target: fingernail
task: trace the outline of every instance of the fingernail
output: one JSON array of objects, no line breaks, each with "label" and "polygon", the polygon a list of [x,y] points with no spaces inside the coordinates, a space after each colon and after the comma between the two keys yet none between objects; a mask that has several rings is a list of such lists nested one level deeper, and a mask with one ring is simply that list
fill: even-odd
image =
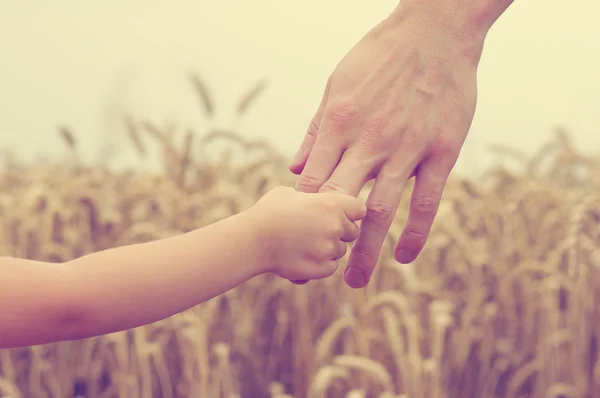
[{"label": "fingernail", "polygon": [[406,264],[410,263],[414,260],[414,256],[409,252],[405,250],[401,249],[400,249],[396,251],[396,259],[399,263]]},{"label": "fingernail", "polygon": [[308,280],[290,280],[291,283],[298,285],[303,285],[309,282]]},{"label": "fingernail", "polygon": [[364,273],[360,270],[356,268],[352,267],[348,267],[345,271],[345,276],[346,282],[350,287],[355,288],[363,288],[366,284],[366,278]]}]

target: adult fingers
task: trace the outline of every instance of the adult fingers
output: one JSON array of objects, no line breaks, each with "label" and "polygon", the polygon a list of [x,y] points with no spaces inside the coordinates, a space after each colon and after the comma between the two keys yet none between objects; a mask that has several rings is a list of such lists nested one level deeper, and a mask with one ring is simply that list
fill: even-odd
[{"label": "adult fingers", "polygon": [[298,285],[303,285],[309,282],[309,280],[290,280],[291,283]]},{"label": "adult fingers", "polygon": [[324,182],[328,179],[331,174],[336,167],[342,155],[342,147],[339,142],[331,136],[320,133],[317,137],[311,152],[299,178],[296,183],[296,190],[308,193],[316,193]]},{"label": "adult fingers", "polygon": [[353,196],[357,196],[371,175],[373,171],[379,164],[376,158],[369,159],[367,154],[358,147],[349,147],[343,154],[337,166],[327,181],[324,182],[318,192],[335,192],[347,194]]},{"label": "adult fingers", "polygon": [[451,169],[443,163],[432,159],[421,164],[417,170],[408,219],[394,251],[395,258],[398,262],[406,264],[415,260],[423,248],[426,242],[434,220],[438,210],[444,188]]},{"label": "adult fingers", "polygon": [[289,166],[289,170],[296,175],[300,175],[302,172],[310,155],[316,140],[320,123],[326,106],[330,88],[330,82],[331,78],[329,78],[326,84],[325,90],[318,108],[309,125],[308,130],[299,149],[294,156]]},{"label": "adult fingers", "polygon": [[294,156],[288,168],[293,173],[297,175],[301,174],[305,166],[316,140],[318,131],[318,124],[321,120],[316,120],[316,115],[315,118],[311,121],[307,132],[305,135],[300,147]]},{"label": "adult fingers", "polygon": [[358,238],[352,249],[345,272],[345,281],[350,287],[359,288],[366,286],[376,265],[382,246],[399,204],[403,189],[413,167],[401,173],[390,172],[384,167],[378,177],[368,198],[367,203],[368,212],[361,224]]},{"label": "adult fingers", "polygon": [[324,111],[318,134],[315,142],[305,166],[296,185],[297,189],[304,192],[317,192],[330,177],[338,165],[343,154],[348,148],[348,141],[350,141],[349,132],[355,129],[357,121],[357,112],[356,108],[351,106],[350,105],[328,105]]}]

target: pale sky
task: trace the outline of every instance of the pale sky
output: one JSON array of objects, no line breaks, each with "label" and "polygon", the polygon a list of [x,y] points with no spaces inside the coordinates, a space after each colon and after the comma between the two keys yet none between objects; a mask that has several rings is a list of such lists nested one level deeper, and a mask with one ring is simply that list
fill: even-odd
[{"label": "pale sky", "polygon": [[[276,0],[180,1],[171,3],[145,0],[86,2],[75,0],[0,1],[0,146],[7,146],[28,159],[37,154],[61,154],[62,144],[55,132],[57,124],[68,124],[78,135],[87,158],[112,141],[124,148],[120,160],[128,164],[134,159],[119,119],[125,111],[158,123],[173,119],[185,127],[194,127],[200,132],[211,125],[203,116],[186,74],[192,70],[203,76],[214,93],[219,113],[215,125],[238,128],[248,138],[265,138],[290,157],[299,144],[310,119],[319,102],[326,79],[339,60],[364,33],[388,14],[397,1],[306,0],[302,2]],[[479,72],[479,103],[472,129],[456,170],[473,170],[490,163],[484,147],[491,142],[509,143],[527,150],[533,150],[549,139],[553,126],[563,125],[572,130],[579,146],[596,151],[600,142],[600,23],[600,2],[572,3],[562,0],[517,0],[489,34]],[[268,89],[243,120],[234,122],[232,110],[239,96],[263,77],[270,79]]]}]

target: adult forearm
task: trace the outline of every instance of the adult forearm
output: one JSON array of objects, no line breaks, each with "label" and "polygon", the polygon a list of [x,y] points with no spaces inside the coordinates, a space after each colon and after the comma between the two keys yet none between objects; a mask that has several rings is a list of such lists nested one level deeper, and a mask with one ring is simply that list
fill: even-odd
[{"label": "adult forearm", "polygon": [[496,21],[508,8],[512,4],[514,0],[468,0],[474,3],[471,16],[474,26],[477,28],[488,30]]},{"label": "adult forearm", "polygon": [[429,18],[431,22],[468,35],[477,36],[484,36],[496,21],[507,9],[512,4],[514,0],[401,0],[394,13],[400,18],[404,17],[406,13],[414,10],[415,13],[423,13]]}]

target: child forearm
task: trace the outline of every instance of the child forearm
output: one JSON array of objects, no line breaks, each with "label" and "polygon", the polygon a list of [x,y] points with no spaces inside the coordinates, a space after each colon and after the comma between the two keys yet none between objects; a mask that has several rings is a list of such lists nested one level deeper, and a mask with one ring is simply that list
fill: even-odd
[{"label": "child forearm", "polygon": [[[10,260],[4,265],[0,264],[0,277],[9,290],[0,293],[2,308],[0,315],[0,348],[13,346],[41,344],[52,341],[84,338],[123,330],[154,322],[185,310],[227,291],[267,269],[254,224],[242,213],[234,216],[190,233],[162,240],[112,249],[88,255],[63,264],[48,264],[24,260]],[[9,325],[24,321],[31,326],[27,333],[10,333],[21,329]],[[40,306],[36,295],[43,296],[44,305]]]}]

